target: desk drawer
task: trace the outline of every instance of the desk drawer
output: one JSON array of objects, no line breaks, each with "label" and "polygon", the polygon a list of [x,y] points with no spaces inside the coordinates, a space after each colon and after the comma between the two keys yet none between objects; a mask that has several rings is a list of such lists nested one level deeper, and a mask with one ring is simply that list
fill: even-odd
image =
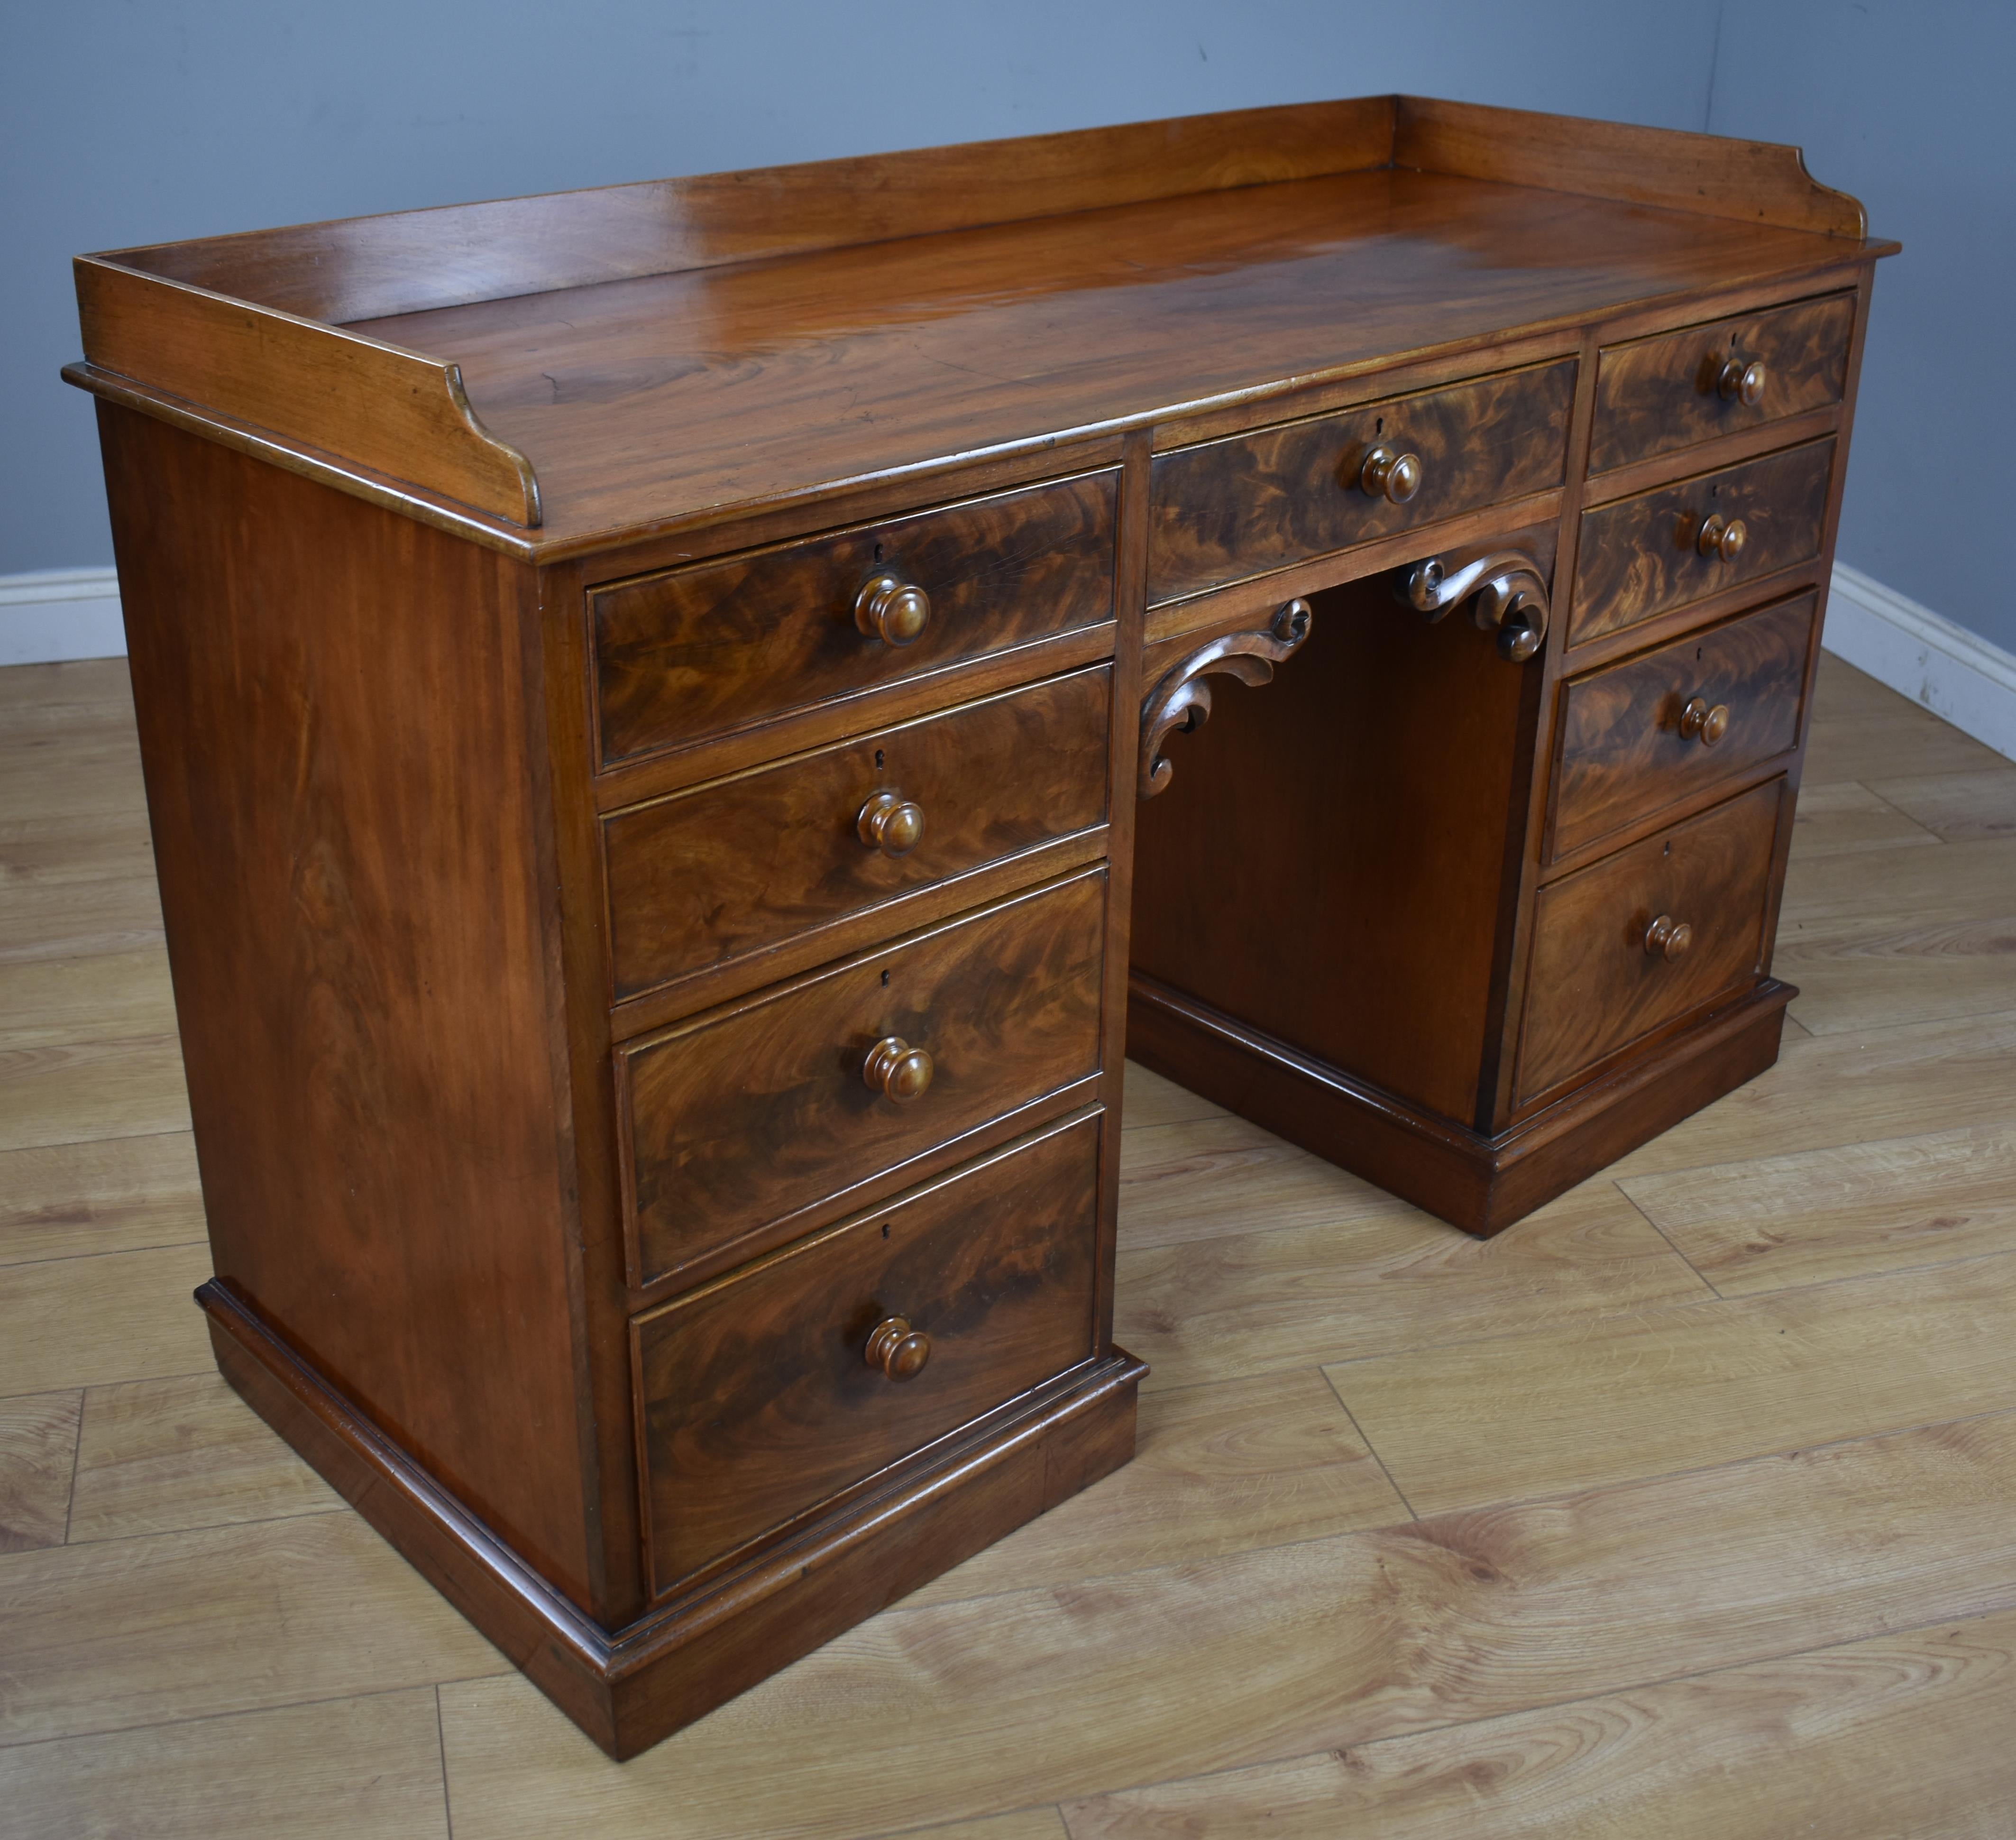
[{"label": "desk drawer", "polygon": [[1567,686],[1554,772],[1555,818],[1548,859],[1550,862],[1723,780],[1735,776],[1793,748],[1798,737],[1805,674],[1812,638],[1817,596],[1809,592],[1572,681]]},{"label": "desk drawer", "polygon": [[[610,814],[603,823],[616,996],[623,999],[686,974],[718,965],[1105,821],[1111,667],[1100,666],[867,735],[792,760]],[[920,813],[922,839],[898,854],[898,833],[882,848],[869,838],[879,798],[904,822]]]},{"label": "desk drawer", "polygon": [[[590,592],[600,761],[605,765],[737,729],[784,713],[844,700],[883,686],[1112,618],[1116,474],[1108,470],[967,502],[909,517],[614,585]],[[873,630],[874,608],[857,606],[883,580],[923,591],[922,631],[898,643]]]},{"label": "desk drawer", "polygon": [[1840,295],[1725,319],[1604,348],[1600,355],[1589,470],[1597,474],[1734,431],[1839,403],[1845,392],[1853,297]]},{"label": "desk drawer", "polygon": [[[1590,510],[1583,517],[1570,643],[1580,643],[1760,577],[1812,561],[1820,554],[1835,442],[1828,437],[1709,474],[1694,477]],[[1705,548],[1717,528],[1741,528],[1741,546],[1732,554]]]},{"label": "desk drawer", "polygon": [[[1089,1357],[1093,1354],[1099,1116],[1067,1125],[644,1315],[632,1324],[651,1572],[657,1593]],[[869,1358],[877,1328],[895,1318],[913,1338],[891,1363],[900,1371],[923,1354],[923,1366],[899,1381]]]},{"label": "desk drawer", "polygon": [[[1784,780],[1780,776],[1550,885],[1539,895],[1518,1076],[1519,1104],[1526,1105],[1636,1039],[1751,982],[1762,968],[1766,945],[1763,934]],[[1691,929],[1683,954],[1671,959],[1648,943],[1648,931],[1661,916]]]},{"label": "desk drawer", "polygon": [[[1102,867],[1001,902],[617,1050],[617,1086],[628,1223],[638,1281],[649,1284],[704,1256],[762,1251],[801,1230],[808,1210],[843,1205],[851,1190],[1100,1070],[1100,982],[1107,873]],[[928,1082],[907,1100],[871,1086],[868,1066],[877,1045],[894,1039],[930,1057],[898,1071]]]},{"label": "desk drawer", "polygon": [[[1177,600],[1315,556],[1561,484],[1576,365],[1568,359],[1165,453],[1152,466],[1149,567],[1150,605]],[[1421,481],[1412,496],[1398,504],[1366,490],[1361,481],[1368,455],[1377,446],[1417,457]]]}]

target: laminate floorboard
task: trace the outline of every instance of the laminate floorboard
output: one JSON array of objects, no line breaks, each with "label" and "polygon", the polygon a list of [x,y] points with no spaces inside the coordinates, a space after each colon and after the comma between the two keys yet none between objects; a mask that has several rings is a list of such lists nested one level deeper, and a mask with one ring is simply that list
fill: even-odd
[{"label": "laminate floorboard", "polygon": [[147,1840],[268,1840],[279,1834],[303,1840],[448,1840],[434,1691],[427,1687],[0,1748],[0,1828],[41,1840],[106,1840],[106,1836],[146,1836]]},{"label": "laminate floorboard", "polygon": [[204,1240],[205,1223],[192,1135],[185,1129],[139,1136],[117,1136],[0,1151],[0,1266]]},{"label": "laminate floorboard", "polygon": [[1970,1125],[1913,1136],[1882,1140],[1623,1179],[1618,1186],[1720,1294],[1729,1296],[1971,1257],[2016,1247],[2016,1118],[2007,1123]]},{"label": "laminate floorboard", "polygon": [[[816,1840],[959,1818],[1038,1798],[1063,1800],[1361,1744],[2016,1608],[2016,1417],[2004,1416],[1589,1492],[1057,1587],[887,1611],[625,1765],[613,1765],[515,1675],[443,1687],[443,1731],[457,1840],[650,1829],[678,1840]],[[779,1732],[793,1734],[790,1766],[776,1766]]]},{"label": "laminate floorboard", "polygon": [[1328,1840],[1358,1831],[1384,1840],[1771,1840],[1816,1832],[1841,1840],[2000,1840],[2016,1830],[2016,1784],[2003,1755],[2016,1719],[2016,1616],[2006,1613],[1764,1662],[1629,1692],[1072,1804],[1066,1810],[1071,1840]]},{"label": "laminate floorboard", "polygon": [[1143,1392],[1215,1383],[1319,1362],[1334,1362],[1518,1331],[1535,1320],[1578,1319],[1710,1296],[1710,1288],[1611,1182],[1585,1183],[1487,1242],[1463,1237],[1412,1208],[1391,1203],[1375,1215],[1351,1212],[1324,1225],[1277,1226],[1264,1215],[1245,1233],[1120,1251],[1116,1282],[1115,1338],[1150,1365]]},{"label": "laminate floorboard", "polygon": [[1567,1320],[1456,1348],[1440,1346],[1327,1368],[1338,1394],[1417,1512],[1431,1514],[1714,1464],[1727,1458],[1833,1442],[1982,1412],[2016,1410],[2016,1252],[1982,1258],[1583,1321]]},{"label": "laminate floorboard", "polygon": [[62,1545],[66,1539],[82,1398],[81,1391],[71,1390],[0,1399],[0,1554]]},{"label": "laminate floorboard", "polygon": [[340,1510],[343,1500],[212,1371],[90,1388],[85,1395],[67,1537],[72,1544]]},{"label": "laminate floorboard", "polygon": [[611,1765],[222,1386],[188,1291],[208,1270],[122,661],[0,671],[0,1831],[49,1836],[630,1836],[1034,1840],[1266,1835],[1749,1840],[1823,1830],[1834,1840],[2006,1840],[2016,1829],[2016,1366],[2003,1348],[2016,1306],[2016,960],[2006,945],[2016,868],[2010,764],[1829,657],[1823,661],[1777,969],[1804,986],[1776,1067],[1487,1245],[1474,1242],[1139,1068],[1126,1077],[1118,1337],[1151,1362],[1136,1463],[625,1766]]}]

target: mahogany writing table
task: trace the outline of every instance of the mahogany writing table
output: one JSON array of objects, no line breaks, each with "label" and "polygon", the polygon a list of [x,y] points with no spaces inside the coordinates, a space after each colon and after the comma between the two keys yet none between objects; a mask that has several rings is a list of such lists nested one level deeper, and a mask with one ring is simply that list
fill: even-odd
[{"label": "mahogany writing table", "polygon": [[82,384],[98,402],[174,980],[216,1274],[201,1291],[221,1366],[241,1393],[602,1745],[631,1755],[1127,1460],[1140,1367],[1111,1338],[1122,1051],[1475,1233],[1491,1233],[1772,1062],[1788,991],[1769,970],[1874,260],[1859,205],[1811,182],[1792,149],[1389,96],[408,213],[81,257]]}]

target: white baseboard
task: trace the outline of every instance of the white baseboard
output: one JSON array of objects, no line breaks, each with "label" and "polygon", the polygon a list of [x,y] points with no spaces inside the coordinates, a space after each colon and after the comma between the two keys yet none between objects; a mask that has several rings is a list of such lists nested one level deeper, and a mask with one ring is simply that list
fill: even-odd
[{"label": "white baseboard", "polygon": [[122,656],[127,649],[121,611],[116,571],[105,568],[46,571],[0,576],[0,666]]},{"label": "white baseboard", "polygon": [[1847,564],[1835,564],[1823,640],[1824,648],[2007,758],[2016,760],[2016,657]]},{"label": "white baseboard", "polygon": [[[1825,648],[2003,754],[2016,760],[2016,657],[1847,564],[1835,564],[1823,639]],[[102,568],[49,571],[0,577],[0,665],[121,656],[126,651],[115,570]]]}]

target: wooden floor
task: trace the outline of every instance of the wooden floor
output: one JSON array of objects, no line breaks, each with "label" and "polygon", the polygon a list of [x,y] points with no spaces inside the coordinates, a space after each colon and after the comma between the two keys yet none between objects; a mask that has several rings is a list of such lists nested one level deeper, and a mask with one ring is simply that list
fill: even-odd
[{"label": "wooden floor", "polygon": [[854,1836],[922,1829],[939,1840],[1186,1836],[1881,1837],[2016,1835],[2016,768],[1830,658],[1825,665],[1777,967],[1803,989],[1775,1070],[1485,1246],[1147,1075],[1130,1083],[1118,1292],[1121,1340],[1152,1364],[1132,1467],[628,1766],[611,1765],[229,1395],[212,1370],[191,1289],[208,1270],[123,667],[113,662],[0,672],[0,1833],[43,1836]]}]

